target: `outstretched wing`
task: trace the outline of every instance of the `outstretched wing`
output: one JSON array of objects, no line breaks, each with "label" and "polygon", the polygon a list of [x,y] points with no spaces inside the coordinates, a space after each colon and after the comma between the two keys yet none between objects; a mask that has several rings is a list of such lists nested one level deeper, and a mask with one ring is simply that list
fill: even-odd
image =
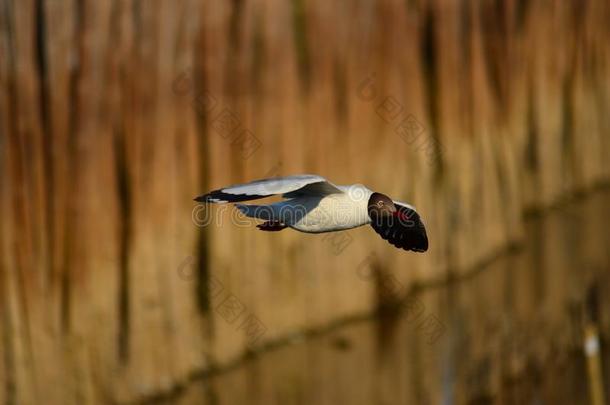
[{"label": "outstretched wing", "polygon": [[341,190],[321,176],[306,174],[257,180],[249,183],[229,186],[195,198],[195,201],[201,202],[220,203],[248,201],[281,194],[290,198],[299,195],[324,195],[343,192]]},{"label": "outstretched wing", "polygon": [[419,215],[414,208],[406,204],[398,203],[394,202],[397,209],[394,216],[386,216],[374,219],[371,223],[372,227],[382,238],[398,248],[420,252],[425,252],[428,248],[428,241],[425,227]]}]

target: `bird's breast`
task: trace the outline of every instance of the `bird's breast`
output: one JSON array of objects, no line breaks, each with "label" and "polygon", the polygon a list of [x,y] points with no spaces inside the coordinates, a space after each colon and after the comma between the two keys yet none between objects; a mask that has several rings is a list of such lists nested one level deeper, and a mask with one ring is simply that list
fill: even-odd
[{"label": "bird's breast", "polygon": [[344,194],[339,195],[332,195],[313,201],[310,199],[304,199],[301,201],[295,201],[295,207],[300,206],[302,215],[296,217],[293,222],[286,224],[297,230],[304,232],[317,233],[344,230],[360,226],[369,223],[366,201],[355,200]]}]

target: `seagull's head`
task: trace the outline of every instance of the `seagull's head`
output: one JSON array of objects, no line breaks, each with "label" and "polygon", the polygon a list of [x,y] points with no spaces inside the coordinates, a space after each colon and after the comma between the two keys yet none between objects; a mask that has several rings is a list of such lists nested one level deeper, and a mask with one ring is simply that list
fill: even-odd
[{"label": "seagull's head", "polygon": [[389,197],[385,195],[380,193],[375,192],[369,197],[368,204],[368,211],[369,217],[374,220],[374,219],[379,218],[386,216],[390,216],[396,211],[396,207],[393,202]]}]

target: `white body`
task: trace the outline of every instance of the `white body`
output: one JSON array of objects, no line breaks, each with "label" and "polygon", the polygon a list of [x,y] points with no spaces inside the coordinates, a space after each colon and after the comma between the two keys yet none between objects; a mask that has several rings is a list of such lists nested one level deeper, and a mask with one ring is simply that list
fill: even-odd
[{"label": "white body", "polygon": [[298,231],[312,233],[318,233],[345,230],[368,224],[370,223],[367,208],[368,201],[372,191],[362,185],[353,185],[349,186],[335,186],[343,192],[320,196],[303,196],[268,205],[256,205],[236,204],[237,208],[247,216],[264,220],[278,221]]}]

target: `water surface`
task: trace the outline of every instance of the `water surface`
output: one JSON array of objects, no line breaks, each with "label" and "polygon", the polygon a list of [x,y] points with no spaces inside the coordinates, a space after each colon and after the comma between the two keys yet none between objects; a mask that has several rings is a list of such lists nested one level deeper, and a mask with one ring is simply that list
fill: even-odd
[{"label": "water surface", "polygon": [[[594,311],[601,329],[607,336],[609,331],[608,283],[610,266],[610,192],[604,191],[562,205],[527,221],[524,240],[520,247],[506,254],[465,278],[422,290],[403,302],[403,311],[391,311],[376,319],[356,322],[281,346],[246,360],[235,368],[193,381],[172,397],[156,401],[165,404],[334,404],[588,404],[588,374],[582,350],[582,328],[587,315]],[[436,320],[442,329],[430,328],[430,319]],[[610,364],[608,354],[604,350],[604,365]],[[604,386],[610,387],[607,371]]]}]

